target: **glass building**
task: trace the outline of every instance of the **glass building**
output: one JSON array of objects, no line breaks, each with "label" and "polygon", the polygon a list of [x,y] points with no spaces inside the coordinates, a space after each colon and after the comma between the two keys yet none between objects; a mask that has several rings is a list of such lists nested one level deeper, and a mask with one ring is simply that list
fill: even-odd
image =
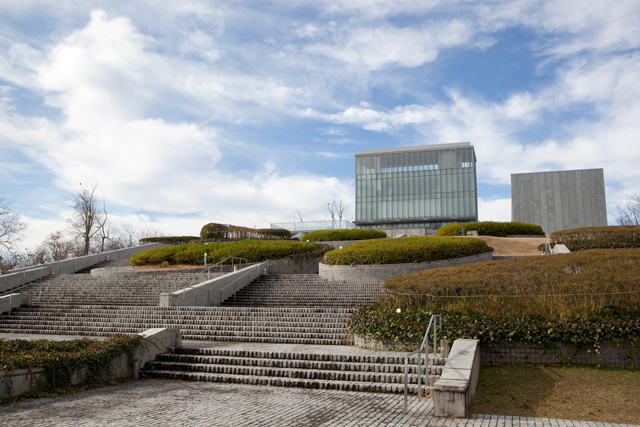
[{"label": "glass building", "polygon": [[355,159],[356,195],[356,214],[354,223],[361,228],[426,228],[437,229],[443,225],[477,221],[477,199],[476,158],[474,148],[470,143],[460,143],[359,151]]}]

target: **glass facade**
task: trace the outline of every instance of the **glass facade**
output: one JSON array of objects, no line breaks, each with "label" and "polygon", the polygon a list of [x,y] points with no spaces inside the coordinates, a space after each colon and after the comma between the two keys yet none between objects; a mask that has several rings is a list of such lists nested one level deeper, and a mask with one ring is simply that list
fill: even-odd
[{"label": "glass facade", "polygon": [[448,224],[477,221],[477,204],[476,159],[474,148],[470,143],[456,143],[439,145],[363,151],[356,155],[356,209],[355,224],[362,228],[436,228]]}]

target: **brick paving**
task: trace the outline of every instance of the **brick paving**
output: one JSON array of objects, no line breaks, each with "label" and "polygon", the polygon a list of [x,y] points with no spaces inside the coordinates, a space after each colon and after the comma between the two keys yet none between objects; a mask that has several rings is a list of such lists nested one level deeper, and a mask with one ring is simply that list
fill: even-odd
[{"label": "brick paving", "polygon": [[432,417],[432,401],[426,398],[419,402],[416,397],[410,398],[409,413],[405,415],[402,410],[403,396],[397,395],[241,385],[145,379],[114,386],[109,386],[57,398],[30,399],[8,404],[0,405],[0,426],[32,427],[57,426],[244,426],[414,426],[441,427],[598,427],[625,426],[615,424],[489,415],[473,415],[467,419],[451,419]]}]

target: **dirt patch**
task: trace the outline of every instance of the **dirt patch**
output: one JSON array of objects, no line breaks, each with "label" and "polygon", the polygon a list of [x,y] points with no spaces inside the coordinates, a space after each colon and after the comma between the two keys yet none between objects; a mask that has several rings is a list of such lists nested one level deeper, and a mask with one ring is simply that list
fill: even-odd
[{"label": "dirt patch", "polygon": [[486,236],[472,236],[486,241],[488,245],[494,249],[493,256],[512,256],[535,255],[539,255],[538,248],[539,245],[547,242],[548,238],[509,238]]},{"label": "dirt patch", "polygon": [[482,367],[476,395],[470,409],[472,413],[581,420],[629,424],[640,424],[640,370],[584,367],[566,367],[562,368],[521,366],[499,366],[495,367]]}]

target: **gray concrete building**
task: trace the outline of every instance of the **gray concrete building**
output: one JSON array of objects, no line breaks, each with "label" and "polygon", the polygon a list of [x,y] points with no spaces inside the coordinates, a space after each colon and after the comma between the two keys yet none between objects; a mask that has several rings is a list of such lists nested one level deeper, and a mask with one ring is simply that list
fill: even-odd
[{"label": "gray concrete building", "polygon": [[512,221],[516,221],[540,225],[545,233],[549,234],[555,231],[582,227],[599,226],[607,226],[607,217],[603,168],[582,170],[511,174],[512,203]]}]

